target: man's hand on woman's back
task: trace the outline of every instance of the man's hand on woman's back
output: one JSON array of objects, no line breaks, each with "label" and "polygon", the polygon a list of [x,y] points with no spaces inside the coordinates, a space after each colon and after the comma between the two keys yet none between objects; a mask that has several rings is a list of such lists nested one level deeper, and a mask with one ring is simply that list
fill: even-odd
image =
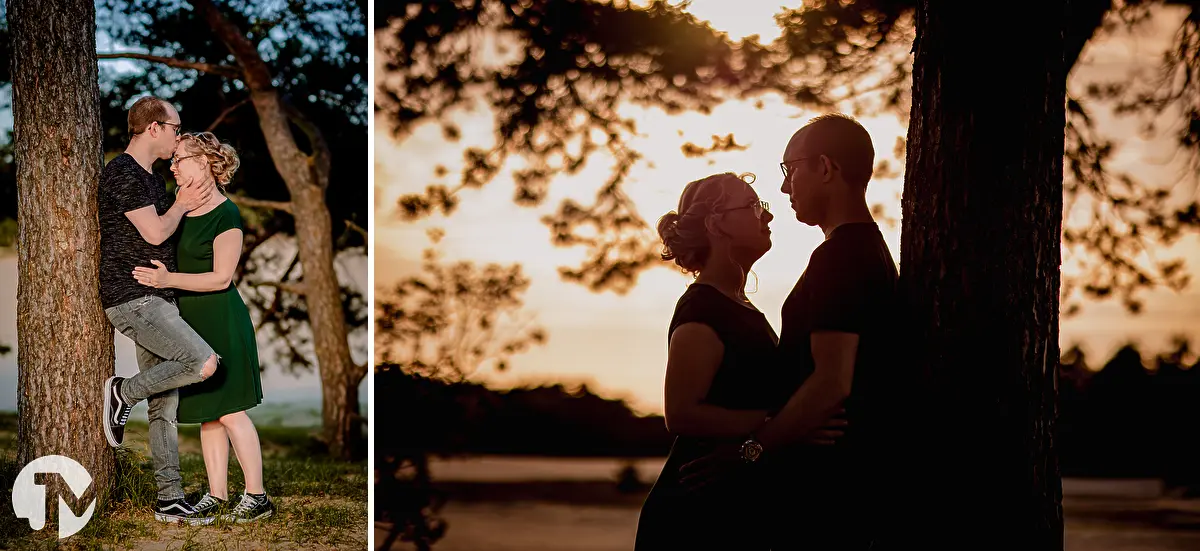
[{"label": "man's hand on woman's back", "polygon": [[[741,442],[732,442],[720,446],[711,453],[680,466],[680,482],[689,491],[699,493],[708,485],[726,476],[734,470],[746,466],[741,450]],[[835,444],[843,435],[849,423],[843,416],[844,409],[822,426],[812,431],[797,443],[804,445],[826,446]]]}]

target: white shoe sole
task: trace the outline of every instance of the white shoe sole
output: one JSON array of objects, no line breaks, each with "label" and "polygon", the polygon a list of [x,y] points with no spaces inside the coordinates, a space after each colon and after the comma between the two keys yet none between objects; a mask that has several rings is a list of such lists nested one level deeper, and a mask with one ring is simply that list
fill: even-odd
[{"label": "white shoe sole", "polygon": [[114,376],[107,379],[103,387],[104,395],[104,412],[103,427],[105,436],[111,447],[120,447],[121,442],[118,442],[112,430],[112,422],[110,415],[114,405],[111,390],[116,377]]},{"label": "white shoe sole", "polygon": [[155,512],[155,520],[168,523],[175,523],[182,522],[192,526],[208,525],[213,523],[215,519],[213,517],[191,518],[183,517],[176,515],[159,513]]},{"label": "white shoe sole", "polygon": [[226,519],[239,524],[253,522],[271,517],[274,511],[268,511],[255,517],[246,519],[238,519],[231,516],[227,516]]}]

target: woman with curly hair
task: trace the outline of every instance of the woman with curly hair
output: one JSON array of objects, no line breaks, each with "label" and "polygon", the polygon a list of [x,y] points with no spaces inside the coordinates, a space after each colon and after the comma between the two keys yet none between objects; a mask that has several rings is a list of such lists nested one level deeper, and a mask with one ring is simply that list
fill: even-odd
[{"label": "woman with curly hair", "polygon": [[751,266],[771,248],[769,207],[743,177],[726,172],[692,182],[683,188],[678,208],[662,217],[658,224],[664,258],[696,278],[679,299],[668,329],[668,354],[664,392],[665,422],[675,441],[664,467],[642,508],[636,538],[635,550],[714,549],[764,550],[768,548],[763,483],[757,471],[746,471],[698,492],[690,491],[680,479],[679,466],[707,455],[721,445],[753,433],[787,398],[784,373],[775,358],[778,336],[764,315],[746,296],[744,289]]},{"label": "woman with curly hair", "polygon": [[[270,517],[275,506],[267,496],[263,483],[261,446],[256,429],[246,411],[261,403],[263,397],[255,332],[246,306],[232,280],[241,255],[243,235],[239,208],[223,194],[239,165],[237,151],[208,132],[182,134],[170,164],[177,183],[205,185],[221,193],[212,193],[208,202],[185,215],[180,224],[177,252],[178,272],[170,272],[161,262],[155,261],[155,268],[136,267],[132,276],[146,286],[178,289],[178,306],[181,317],[212,347],[219,359],[218,369],[207,379],[179,389],[178,423],[201,423],[201,443],[210,488],[195,507],[202,516],[214,516],[241,523]],[[231,442],[244,476],[246,489],[236,507],[228,508],[228,456]]]}]

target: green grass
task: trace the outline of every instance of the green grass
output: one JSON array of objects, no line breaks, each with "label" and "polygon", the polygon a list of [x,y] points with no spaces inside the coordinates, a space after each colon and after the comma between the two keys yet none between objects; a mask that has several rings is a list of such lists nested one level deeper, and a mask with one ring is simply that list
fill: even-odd
[{"label": "green grass", "polygon": [[[0,549],[10,548],[18,551],[50,549],[171,549],[361,549],[367,547],[367,477],[365,462],[346,462],[328,458],[315,438],[316,429],[267,426],[257,427],[263,448],[265,487],[278,509],[273,517],[262,522],[239,525],[224,523],[201,527],[174,526],[154,521],[152,510],[157,495],[147,444],[147,424],[132,421],[126,430],[125,445],[117,451],[117,471],[113,486],[113,499],[104,510],[99,507],[83,531],[58,543],[52,520],[43,531],[31,531],[27,520],[16,518],[9,504],[0,510]],[[198,426],[180,426],[180,466],[186,495],[194,502],[208,487],[205,468],[200,451]],[[0,481],[10,493],[19,466],[15,463],[16,443],[16,415],[0,413]],[[244,487],[243,475],[231,451],[228,488],[231,498],[236,499]]]}]

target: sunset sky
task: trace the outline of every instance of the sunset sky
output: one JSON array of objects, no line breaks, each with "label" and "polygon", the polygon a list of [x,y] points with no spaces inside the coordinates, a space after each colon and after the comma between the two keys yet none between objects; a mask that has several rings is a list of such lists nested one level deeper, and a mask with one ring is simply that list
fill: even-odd
[{"label": "sunset sky", "polygon": [[[580,261],[583,250],[554,248],[539,217],[554,210],[563,197],[589,198],[609,174],[610,164],[597,154],[583,174],[554,183],[549,200],[533,210],[512,204],[513,183],[506,172],[480,190],[461,193],[462,205],[450,218],[436,216],[411,224],[395,216],[396,198],[434,183],[453,183],[460,174],[464,147],[490,144],[492,139],[492,114],[483,111],[456,115],[464,136],[459,143],[447,143],[438,124],[426,124],[401,143],[392,139],[385,120],[376,120],[375,240],[375,285],[378,290],[419,269],[421,251],[429,245],[425,230],[436,227],[447,231],[440,248],[447,259],[523,264],[533,283],[525,297],[526,308],[550,334],[546,345],[514,358],[507,374],[484,373],[480,376],[498,386],[545,382],[586,383],[605,396],[627,398],[640,412],[660,412],[667,346],[666,329],[675,303],[691,279],[666,265],[643,273],[636,288],[625,296],[592,293],[578,285],[560,281],[555,268]],[[708,116],[692,113],[671,117],[656,109],[627,108],[643,133],[632,145],[646,156],[633,170],[626,187],[642,216],[651,224],[675,206],[685,183],[718,172],[753,172],[759,176],[754,187],[775,213],[772,250],[754,266],[758,290],[749,296],[778,331],[781,304],[822,238],[820,230],[796,222],[780,189],[779,160],[789,136],[817,112],[803,112],[774,95],[762,97],[764,108],[755,110],[751,102],[727,102]],[[1090,304],[1079,317],[1062,321],[1063,346],[1080,341],[1095,362],[1132,337],[1153,348],[1163,346],[1172,335],[1185,332],[1200,338],[1200,294],[1194,285],[1182,295],[1165,290],[1148,295],[1146,314],[1132,318],[1116,303]],[[1154,66],[1179,20],[1169,15],[1156,18],[1154,28],[1138,35],[1092,44],[1085,53],[1086,64],[1072,73],[1072,87],[1097,77],[1125,75],[1130,66]],[[1107,136],[1127,136],[1110,168],[1124,168],[1146,182],[1166,181],[1176,176],[1180,167],[1164,163],[1174,147],[1170,136],[1148,141],[1137,138],[1138,122],[1096,113]],[[689,11],[736,38],[757,33],[766,41],[779,35],[772,18],[779,10],[779,0],[729,2],[696,0]],[[878,160],[890,158],[899,170],[891,151],[907,130],[891,115],[861,120],[873,136]],[[732,133],[749,149],[688,160],[679,149],[687,141],[707,145],[712,135]],[[888,215],[898,219],[902,177],[871,181],[867,199],[886,205]],[[1190,236],[1166,254],[1183,254],[1193,275],[1200,271],[1200,240]],[[880,225],[894,257],[899,260],[899,226]],[[440,164],[450,169],[450,175],[440,179],[433,171]]]}]

